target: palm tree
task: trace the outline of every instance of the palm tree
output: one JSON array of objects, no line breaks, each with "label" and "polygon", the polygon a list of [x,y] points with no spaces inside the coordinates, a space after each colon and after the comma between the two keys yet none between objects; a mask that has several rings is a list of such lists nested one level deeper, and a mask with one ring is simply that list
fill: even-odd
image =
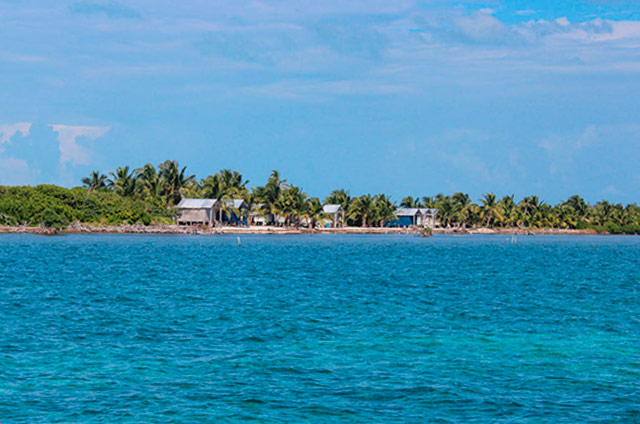
[{"label": "palm tree", "polygon": [[514,195],[509,196],[505,196],[498,202],[498,206],[500,210],[503,217],[503,221],[502,223],[506,226],[510,226],[517,221],[517,206],[514,199]]},{"label": "palm tree", "polygon": [[470,208],[472,204],[470,197],[464,193],[459,192],[453,194],[451,198],[453,206],[453,219],[457,224],[458,227],[462,226],[464,228],[469,220]]},{"label": "palm tree", "polygon": [[249,182],[248,180],[243,180],[243,176],[239,172],[232,170],[226,169],[220,170],[220,176],[223,186],[227,189],[234,189],[238,192],[248,192],[246,187]]},{"label": "palm tree", "polygon": [[300,188],[293,186],[289,186],[281,191],[280,195],[273,206],[275,212],[285,218],[285,225],[290,225],[293,221],[299,227],[300,216],[305,213],[307,195],[303,193]]},{"label": "palm tree", "polygon": [[575,211],[576,215],[580,218],[582,218],[586,216],[588,210],[588,206],[582,197],[578,195],[572,195],[562,204],[569,207]]},{"label": "palm tree", "polygon": [[481,205],[481,216],[487,219],[485,223],[486,227],[491,228],[492,219],[498,220],[502,222],[503,218],[500,212],[500,209],[496,200],[496,195],[493,193],[487,193],[480,199]]},{"label": "palm tree", "polygon": [[338,189],[332,191],[329,196],[324,199],[324,204],[340,204],[344,211],[347,211],[352,200],[350,195],[348,191],[344,189]]},{"label": "palm tree", "polygon": [[624,209],[624,225],[638,225],[640,222],[640,208],[635,204],[628,204]]},{"label": "palm tree", "polygon": [[261,211],[275,220],[276,204],[282,191],[288,187],[287,180],[285,179],[281,179],[278,170],[273,170],[266,184],[260,187],[256,187],[253,192],[253,197],[256,202],[262,203]]},{"label": "palm tree", "polygon": [[214,174],[207,177],[201,180],[200,184],[201,190],[201,195],[206,198],[216,199],[220,198],[223,191],[222,182],[218,174]]},{"label": "palm tree", "polygon": [[317,197],[313,197],[306,200],[305,209],[303,216],[309,221],[309,228],[314,229],[318,221],[329,216],[329,215],[324,212],[322,203],[320,201]]},{"label": "palm tree", "polygon": [[364,195],[354,199],[351,203],[347,212],[347,216],[352,222],[357,223],[361,223],[361,227],[367,227],[367,220],[372,217],[375,217],[375,208],[373,200],[370,195]]},{"label": "palm tree", "polygon": [[239,172],[226,169],[224,169],[217,173],[207,177],[202,180],[200,184],[202,195],[207,198],[222,199],[220,198],[232,196],[235,198],[240,198],[247,200],[249,196],[246,186],[249,181],[243,181],[242,176]]},{"label": "palm tree", "polygon": [[107,187],[107,182],[108,180],[106,176],[98,171],[92,171],[89,177],[86,177],[81,180],[84,186],[88,188],[90,192],[91,191],[99,190]]},{"label": "palm tree", "polygon": [[112,188],[114,191],[122,196],[131,196],[135,193],[136,189],[136,178],[134,172],[129,170],[129,166],[125,166],[123,167],[118,167],[115,172],[110,172],[111,178],[107,179],[108,186]]},{"label": "palm tree", "polygon": [[422,207],[427,208],[436,208],[436,200],[434,197],[428,196],[423,196],[421,199],[421,201]]},{"label": "palm tree", "polygon": [[540,206],[545,203],[540,201],[538,196],[533,195],[531,196],[527,196],[523,198],[519,205],[522,212],[523,218],[523,224],[528,227],[539,226],[539,222],[541,218],[539,210]]},{"label": "palm tree", "polygon": [[168,200],[168,205],[175,205],[181,200],[181,190],[186,187],[195,180],[195,175],[186,175],[186,166],[181,169],[176,161],[167,160],[158,166],[161,177],[164,181],[166,193],[165,194]]},{"label": "palm tree", "polygon": [[389,197],[383,194],[379,194],[374,197],[374,201],[375,219],[377,222],[379,227],[381,227],[393,220],[397,218],[395,214],[395,204],[391,201]]},{"label": "palm tree", "polygon": [[138,189],[142,194],[144,198],[159,199],[161,198],[165,190],[164,181],[156,171],[156,168],[151,164],[146,164],[143,168],[138,168],[135,172],[136,178],[138,182]]},{"label": "palm tree", "polygon": [[412,196],[407,196],[401,200],[400,207],[407,208],[418,208],[422,207],[422,206],[419,199],[417,198],[414,199]]},{"label": "palm tree", "polygon": [[575,209],[569,203],[565,202],[564,203],[553,208],[554,220],[552,227],[569,228],[577,228],[579,219],[579,216]]},{"label": "palm tree", "polygon": [[454,210],[453,205],[450,198],[442,194],[438,194],[436,197],[436,207],[438,210],[439,220],[441,225],[446,228],[450,227],[453,217]]}]

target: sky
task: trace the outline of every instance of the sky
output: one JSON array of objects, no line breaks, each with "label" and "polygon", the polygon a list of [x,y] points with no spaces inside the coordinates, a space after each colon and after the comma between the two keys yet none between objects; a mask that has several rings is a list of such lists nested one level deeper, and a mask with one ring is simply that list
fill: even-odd
[{"label": "sky", "polygon": [[386,193],[398,200],[407,195],[418,196],[464,191],[476,199],[486,192],[519,197],[535,194],[551,204],[577,193],[592,203],[603,199],[631,204],[640,201],[640,1],[477,0],[468,2],[393,0],[299,0],[248,1],[84,0],[76,1],[0,0],[0,184],[19,185],[50,183],[74,187],[94,169],[106,173],[124,164],[134,168],[172,158],[201,178],[225,168],[239,170],[254,186],[263,184],[273,168],[313,196],[325,197],[332,189],[347,188],[352,195]]}]

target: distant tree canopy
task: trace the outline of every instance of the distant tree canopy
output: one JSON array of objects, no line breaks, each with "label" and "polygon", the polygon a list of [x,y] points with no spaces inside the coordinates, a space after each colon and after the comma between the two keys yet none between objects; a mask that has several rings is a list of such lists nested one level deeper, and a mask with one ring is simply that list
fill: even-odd
[{"label": "distant tree canopy", "polygon": [[[120,167],[106,175],[96,170],[82,180],[83,186],[70,189],[49,185],[14,187],[0,186],[0,225],[39,225],[62,228],[73,222],[110,224],[168,222],[178,214],[174,207],[182,197],[212,198],[224,200],[245,199],[252,211],[272,216],[272,222],[280,221],[285,225],[300,226],[302,221],[313,224],[326,217],[321,204],[340,204],[344,210],[347,226],[386,226],[395,219],[396,203],[384,194],[353,196],[345,189],[334,190],[321,202],[317,197],[309,197],[303,189],[290,183],[274,170],[264,185],[249,189],[248,182],[239,172],[227,169],[198,180],[175,161],[168,160],[156,166],[147,164],[140,168]],[[438,226],[451,228],[487,227],[492,228],[533,228],[594,229],[602,232],[640,234],[640,207],[634,204],[624,205],[603,201],[590,205],[577,194],[555,205],[549,205],[535,195],[527,196],[517,202],[512,195],[498,198],[494,193],[487,193],[475,203],[466,193],[455,193],[449,196],[438,194],[434,196],[408,196],[400,200],[399,206],[407,208],[434,208],[438,210]]]}]

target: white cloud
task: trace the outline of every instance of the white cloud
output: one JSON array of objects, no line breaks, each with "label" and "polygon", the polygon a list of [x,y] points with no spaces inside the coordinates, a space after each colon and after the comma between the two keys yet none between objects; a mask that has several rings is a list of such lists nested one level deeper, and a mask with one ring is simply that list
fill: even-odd
[{"label": "white cloud", "polygon": [[526,10],[520,10],[515,12],[515,15],[520,16],[527,16],[534,15],[538,13],[536,10],[528,9],[524,9]]},{"label": "white cloud", "polygon": [[60,152],[60,163],[63,164],[69,162],[75,165],[88,165],[90,162],[90,151],[82,145],[78,144],[77,139],[83,137],[94,140],[105,135],[110,129],[110,127],[78,126],[60,125],[51,125],[53,131],[58,133],[58,140]]},{"label": "white cloud", "polygon": [[4,124],[0,125],[0,153],[4,151],[3,144],[9,144],[13,136],[19,133],[24,137],[29,136],[32,123],[22,123],[8,124]]}]

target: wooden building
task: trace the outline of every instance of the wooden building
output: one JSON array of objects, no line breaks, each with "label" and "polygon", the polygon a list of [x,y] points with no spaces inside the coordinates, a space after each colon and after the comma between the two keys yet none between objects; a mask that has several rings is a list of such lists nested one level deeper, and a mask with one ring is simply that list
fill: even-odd
[{"label": "wooden building", "polygon": [[420,210],[422,217],[421,221],[418,225],[424,227],[435,228],[438,210],[433,208],[421,208]]},{"label": "wooden building", "polygon": [[216,213],[220,207],[219,202],[215,199],[205,199],[183,198],[176,207],[180,211],[180,215],[178,218],[178,225],[192,225],[196,224],[213,226],[216,221]]}]

